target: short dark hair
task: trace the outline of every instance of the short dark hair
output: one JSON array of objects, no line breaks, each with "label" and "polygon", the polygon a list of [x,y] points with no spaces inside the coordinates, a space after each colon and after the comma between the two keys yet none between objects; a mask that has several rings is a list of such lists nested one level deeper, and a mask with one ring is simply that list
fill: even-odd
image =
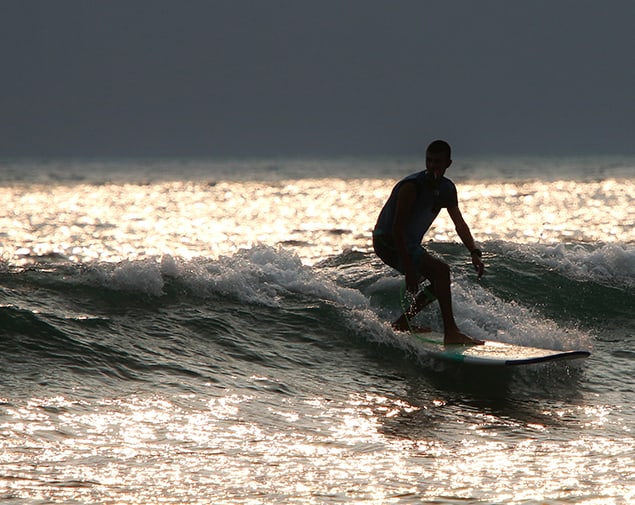
[{"label": "short dark hair", "polygon": [[442,140],[436,140],[431,142],[427,148],[427,152],[438,153],[447,153],[447,157],[451,159],[451,147],[446,141]]}]

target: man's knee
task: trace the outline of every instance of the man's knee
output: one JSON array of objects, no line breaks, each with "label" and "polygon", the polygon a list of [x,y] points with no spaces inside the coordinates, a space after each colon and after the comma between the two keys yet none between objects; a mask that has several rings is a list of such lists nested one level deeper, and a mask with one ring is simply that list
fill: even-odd
[{"label": "man's knee", "polygon": [[449,283],[450,278],[450,274],[451,274],[449,265],[444,262],[440,261],[439,264],[436,269],[437,270],[438,278],[441,280],[446,281],[446,279]]},{"label": "man's knee", "polygon": [[445,281],[449,282],[450,278],[450,268],[448,264],[439,259],[438,259],[431,256],[424,262],[423,275],[430,280],[445,282]]}]

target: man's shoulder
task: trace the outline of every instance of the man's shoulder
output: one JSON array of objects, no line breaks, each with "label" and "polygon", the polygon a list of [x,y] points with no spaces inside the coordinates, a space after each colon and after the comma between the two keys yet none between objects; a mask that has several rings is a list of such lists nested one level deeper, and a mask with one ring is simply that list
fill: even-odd
[{"label": "man's shoulder", "polygon": [[417,181],[425,174],[425,171],[420,171],[418,172],[412,173],[401,179],[400,183],[416,182]]},{"label": "man's shoulder", "polygon": [[456,187],[454,183],[449,179],[443,177],[439,186],[439,195],[443,202],[443,206],[447,208],[456,207],[458,206],[458,196]]},{"label": "man's shoulder", "polygon": [[455,191],[456,191],[456,187],[453,181],[448,178],[444,176],[443,176],[440,182],[440,186],[441,186],[450,190]]},{"label": "man's shoulder", "polygon": [[395,188],[397,193],[401,193],[405,188],[409,188],[408,190],[416,189],[418,185],[420,180],[420,175],[424,172],[417,172],[419,173],[414,173],[407,176],[402,179],[396,184]]}]

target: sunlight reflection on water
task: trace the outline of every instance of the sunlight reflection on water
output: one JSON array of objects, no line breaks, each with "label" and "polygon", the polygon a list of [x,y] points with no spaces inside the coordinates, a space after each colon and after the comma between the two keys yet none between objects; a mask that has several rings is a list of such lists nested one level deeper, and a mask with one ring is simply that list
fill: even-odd
[{"label": "sunlight reflection on water", "polygon": [[[277,244],[296,249],[305,262],[313,262],[350,248],[369,250],[371,229],[394,181],[378,180],[303,179],[290,182],[224,182],[212,185],[193,182],[173,182],[144,185],[125,185],[17,186],[0,188],[0,196],[13,203],[0,213],[0,229],[4,230],[3,255],[24,258],[57,255],[76,261],[116,261],[169,254],[187,259],[197,256],[219,257],[258,243]],[[482,240],[504,240],[525,243],[585,242],[632,243],[635,239],[635,180],[606,180],[591,182],[572,181],[489,183],[464,183],[458,188],[462,210],[475,236]],[[448,215],[442,211],[428,238],[439,241],[458,241]]]},{"label": "sunlight reflection on water", "polygon": [[[256,385],[267,378],[253,376],[249,395],[223,391],[169,398],[154,395],[72,401],[63,396],[25,400],[3,399],[0,403],[0,498],[47,502],[168,503],[322,503],[326,502],[419,503],[423,500],[516,502],[537,503],[572,497],[582,503],[625,503],[635,500],[635,442],[622,405],[598,404],[582,405],[545,401],[529,416],[459,405],[444,397],[409,400],[382,395],[357,393],[338,397],[307,396],[265,397]],[[131,266],[127,261],[169,255],[186,259],[227,255],[260,242],[292,249],[308,264],[348,249],[369,250],[372,226],[395,181],[381,179],[343,180],[330,178],[266,182],[161,182],[149,184],[16,185],[0,188],[0,195],[9,203],[0,211],[1,257],[14,263],[53,260],[120,262],[109,281],[138,285],[144,265]],[[562,242],[601,242],[625,244],[635,243],[635,181],[628,180],[485,183],[466,182],[458,185],[462,209],[478,241],[503,240],[518,244],[553,243],[554,264],[570,269],[557,246]],[[457,241],[450,219],[442,212],[429,237],[439,241]],[[613,264],[605,248],[600,266],[621,272],[630,267],[617,255]],[[143,293],[161,293],[162,283],[141,287]],[[592,257],[572,267],[598,269]],[[598,278],[616,279],[599,271]],[[550,256],[540,258],[549,266]]]},{"label": "sunlight reflection on water", "polygon": [[[534,500],[596,492],[600,486],[604,498],[622,496],[625,500],[633,490],[626,484],[635,471],[633,457],[635,442],[617,444],[598,430],[567,441],[558,440],[558,428],[487,416],[481,412],[463,413],[464,424],[453,422],[456,407],[437,402],[418,406],[377,394],[353,394],[343,402],[317,397],[291,399],[263,410],[259,397],[232,395],[205,400],[189,395],[174,403],[157,395],[100,401],[98,406],[63,398],[33,399],[21,405],[4,404],[0,421],[2,431],[0,460],[6,477],[1,482],[3,496],[85,501],[111,501],[131,503],[200,503],[212,499],[217,503],[249,503],[280,501],[287,503],[319,503],[342,500],[381,503],[400,497],[405,503],[443,496],[456,500],[478,499],[484,491],[495,502]],[[424,414],[432,408],[436,420],[426,428],[431,436],[392,436],[384,432],[385,423],[395,422],[395,417]],[[605,423],[603,409],[582,410],[589,426]],[[547,429],[555,438],[531,436]]]}]

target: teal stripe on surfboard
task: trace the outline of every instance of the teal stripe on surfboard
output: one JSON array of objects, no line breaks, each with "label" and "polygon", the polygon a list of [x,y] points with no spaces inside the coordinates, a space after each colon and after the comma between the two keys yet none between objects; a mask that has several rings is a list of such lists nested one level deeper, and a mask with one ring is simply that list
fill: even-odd
[{"label": "teal stripe on surfboard", "polygon": [[516,366],[556,361],[580,359],[588,357],[591,353],[586,350],[554,350],[486,340],[483,345],[443,345],[443,335],[433,332],[428,333],[411,333],[427,352],[431,356],[439,360],[478,365],[503,366]]}]

